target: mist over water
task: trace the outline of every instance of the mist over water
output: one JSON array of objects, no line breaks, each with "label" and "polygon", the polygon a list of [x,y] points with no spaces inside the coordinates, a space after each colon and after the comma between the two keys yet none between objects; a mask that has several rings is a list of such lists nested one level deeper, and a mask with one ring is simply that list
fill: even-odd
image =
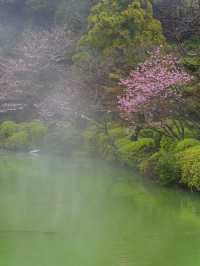
[{"label": "mist over water", "polygon": [[[87,34],[87,20],[91,7],[99,1],[93,0],[0,0],[0,266],[200,266],[200,203],[197,194],[189,193],[175,188],[171,189],[147,181],[132,169],[124,168],[117,164],[143,167],[153,179],[160,179],[153,176],[157,169],[155,161],[164,154],[160,171],[167,176],[163,183],[180,181],[179,173],[173,160],[171,149],[172,144],[167,137],[163,142],[159,130],[154,132],[145,123],[145,116],[141,115],[133,122],[124,121],[117,104],[120,94],[119,81],[130,69],[143,61],[149,52],[145,50],[146,38],[153,39],[157,34],[164,41],[161,23],[155,20],[150,6],[146,5],[147,1],[142,1],[142,6],[130,4],[130,0],[114,2],[111,10],[109,2],[92,10],[89,26],[91,31]],[[190,138],[197,138],[182,123],[185,118],[181,119],[180,130],[174,115],[176,142],[179,135],[189,132]],[[163,110],[159,106],[152,109],[156,116],[156,127],[160,118],[158,109]],[[193,140],[181,146],[200,145],[197,139]],[[170,120],[174,112],[167,108]],[[99,155],[108,159],[108,162],[98,159]],[[148,119],[153,119],[154,114],[150,110]],[[139,136],[139,131],[144,128],[148,130]],[[81,42],[84,38],[86,43],[81,47]],[[98,42],[98,37],[102,36],[102,42]],[[108,33],[104,26],[109,24]],[[194,120],[198,128],[198,120]],[[150,79],[156,78],[150,74]]]},{"label": "mist over water", "polygon": [[199,251],[200,235],[199,203],[195,196],[190,196],[184,192],[158,188],[144,182],[131,172],[108,164],[104,162],[87,158],[67,161],[59,157],[5,154],[1,154],[0,171],[1,171],[0,182],[0,263],[5,266],[28,266],[42,265],[47,266],[81,265],[85,266],[92,265],[106,266],[115,265],[138,265],[143,266],[152,265],[199,265],[200,258]]}]

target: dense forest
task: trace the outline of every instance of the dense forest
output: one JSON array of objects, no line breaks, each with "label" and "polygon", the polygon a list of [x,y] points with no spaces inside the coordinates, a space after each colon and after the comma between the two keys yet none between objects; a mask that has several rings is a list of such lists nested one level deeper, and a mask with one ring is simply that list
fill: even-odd
[{"label": "dense forest", "polygon": [[177,184],[195,191],[200,191],[200,0],[46,0],[0,0],[0,148],[12,151],[28,151],[39,147],[43,151],[54,152],[69,156],[82,150],[95,156],[136,169],[148,178],[166,185]]}]

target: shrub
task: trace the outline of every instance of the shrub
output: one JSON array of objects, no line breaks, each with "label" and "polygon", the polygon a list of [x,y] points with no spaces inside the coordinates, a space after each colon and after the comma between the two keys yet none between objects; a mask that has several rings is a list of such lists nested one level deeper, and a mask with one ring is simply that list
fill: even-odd
[{"label": "shrub", "polygon": [[150,138],[154,139],[155,142],[157,146],[159,146],[161,138],[161,133],[159,133],[159,132],[152,129],[146,128],[144,129],[142,129],[139,134],[139,138]]},{"label": "shrub", "polygon": [[193,72],[200,73],[200,58],[197,56],[195,55],[198,53],[200,45],[200,39],[199,37],[195,37],[190,39],[186,41],[185,41],[184,45],[187,50],[191,52],[189,53],[187,53],[184,57],[182,61],[183,61],[183,65],[191,71]]},{"label": "shrub", "polygon": [[94,124],[89,127],[84,131],[83,136],[84,139],[90,152],[97,154],[106,159],[111,160],[116,160],[116,154],[115,141],[116,141],[121,137],[127,135],[126,129],[121,127],[117,124],[113,123],[108,123],[108,134],[106,134],[104,129],[102,126],[94,125]]},{"label": "shrub", "polygon": [[140,139],[137,141],[132,141],[128,139],[125,138],[118,141],[116,144],[118,148],[119,158],[121,160],[125,163],[130,166],[133,166],[139,163],[147,157],[149,156],[155,151],[156,147],[154,140],[150,138],[146,138]]},{"label": "shrub", "polygon": [[185,150],[182,154],[182,156],[180,159],[181,172],[182,174],[181,178],[181,182],[191,189],[196,189],[194,190],[200,191],[200,145],[196,145],[198,146],[195,146]]},{"label": "shrub", "polygon": [[178,164],[174,153],[172,152],[160,152],[158,160],[156,166],[155,170],[158,177],[162,184],[167,184],[179,181],[180,179],[180,169]]},{"label": "shrub", "polygon": [[185,128],[185,135],[184,133],[186,139],[187,138],[194,138],[195,139],[199,137],[199,132],[197,130],[193,129]]},{"label": "shrub", "polygon": [[192,138],[188,138],[186,139],[185,139],[181,141],[178,142],[175,148],[176,153],[177,152],[181,152],[189,148],[193,147],[197,145],[200,145],[200,141],[197,140]]},{"label": "shrub", "polygon": [[3,138],[7,138],[11,136],[15,133],[19,131],[19,125],[14,122],[10,121],[6,121],[2,123],[0,129],[0,136]]},{"label": "shrub", "polygon": [[115,152],[114,143],[111,137],[102,132],[98,134],[96,142],[97,152],[99,152],[99,155],[104,158],[110,160],[115,160]]},{"label": "shrub", "polygon": [[128,130],[122,127],[118,126],[116,127],[112,127],[114,128],[109,129],[109,136],[114,139],[119,139],[124,137],[128,135],[128,131],[127,133]]},{"label": "shrub", "polygon": [[136,142],[129,140],[131,139],[124,137],[126,138],[121,138],[116,141],[116,145],[119,149],[125,147],[123,146],[132,145],[130,144],[134,143]]},{"label": "shrub", "polygon": [[21,131],[14,134],[6,140],[5,147],[6,149],[15,151],[20,150],[20,151],[25,150],[29,148],[29,144],[28,133],[25,131]]},{"label": "shrub", "polygon": [[161,150],[164,151],[168,151],[168,152],[173,150],[176,145],[177,141],[171,138],[164,136],[161,138],[160,144]]},{"label": "shrub", "polygon": [[43,139],[47,132],[47,127],[40,122],[39,121],[35,121],[27,123],[20,123],[18,124],[14,122],[10,121],[6,121],[4,122],[3,122],[0,128],[1,143],[1,147],[10,150],[24,150],[33,148],[39,145],[41,145]]},{"label": "shrub", "polygon": [[140,171],[144,176],[151,177],[153,179],[158,179],[158,174],[156,170],[158,161],[160,157],[160,152],[157,152],[155,153],[149,157],[145,159],[140,163],[139,167]]},{"label": "shrub", "polygon": [[126,138],[124,138],[117,141],[118,155],[118,159],[129,166],[134,166],[135,160],[133,163],[132,156],[132,151],[134,150],[135,146],[135,142],[132,141]]},{"label": "shrub", "polygon": [[23,130],[27,132],[29,141],[32,146],[34,147],[36,145],[40,145],[45,136],[47,132],[47,127],[40,122],[38,121],[34,121],[29,123],[24,123],[20,124],[21,131],[22,130]]}]

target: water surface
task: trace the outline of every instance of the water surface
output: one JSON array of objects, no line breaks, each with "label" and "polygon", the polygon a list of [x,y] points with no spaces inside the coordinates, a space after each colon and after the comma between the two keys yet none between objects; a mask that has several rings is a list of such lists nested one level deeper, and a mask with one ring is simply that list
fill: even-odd
[{"label": "water surface", "polygon": [[183,192],[159,187],[145,182],[131,171],[112,166],[105,162],[88,159],[69,160],[57,157],[6,154],[0,154],[0,265],[5,266],[162,266],[200,266],[200,197]]}]

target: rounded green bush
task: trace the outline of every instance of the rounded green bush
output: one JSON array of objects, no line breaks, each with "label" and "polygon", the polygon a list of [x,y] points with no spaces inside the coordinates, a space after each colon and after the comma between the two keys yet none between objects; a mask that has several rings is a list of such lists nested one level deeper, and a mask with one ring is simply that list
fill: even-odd
[{"label": "rounded green bush", "polygon": [[119,150],[124,147],[128,146],[136,142],[131,141],[129,138],[124,137],[125,138],[121,138],[119,139],[115,142],[117,147],[118,147]]},{"label": "rounded green bush", "polygon": [[155,141],[153,139],[149,138],[144,138],[140,139],[137,141],[132,141],[126,138],[125,138],[116,142],[116,144],[118,148],[119,159],[126,163],[126,164],[130,166],[134,166],[138,163],[139,163],[146,158],[152,154],[156,149]]},{"label": "rounded green bush", "polygon": [[180,179],[180,171],[179,164],[178,164],[174,153],[172,152],[160,152],[160,155],[157,162],[155,171],[160,180],[162,184],[167,184],[175,182],[178,182]]},{"label": "rounded green bush", "polygon": [[200,145],[200,141],[197,140],[192,138],[188,138],[186,139],[185,139],[181,141],[178,142],[175,148],[176,153],[177,152],[181,152],[189,148],[193,147],[197,145]]},{"label": "rounded green bush", "polygon": [[25,131],[21,131],[19,132],[18,132],[14,134],[10,137],[7,140],[5,144],[5,148],[9,150],[17,151],[18,150],[24,150],[28,149],[29,145],[28,133]]},{"label": "rounded green bush", "polygon": [[109,131],[109,136],[114,139],[117,139],[125,137],[127,134],[126,129],[122,127],[114,127],[116,128],[111,128]]},{"label": "rounded green bush", "polygon": [[6,121],[2,123],[0,127],[0,136],[3,138],[7,138],[11,136],[15,133],[19,131],[19,125],[14,122],[10,121]]},{"label": "rounded green bush", "polygon": [[196,145],[198,146],[195,146],[185,150],[182,154],[182,155],[180,159],[181,173],[182,173],[181,178],[181,182],[191,189],[196,189],[194,190],[200,191],[200,145]]},{"label": "rounded green bush", "polygon": [[193,129],[185,128],[185,135],[184,133],[185,137],[186,138],[190,138],[191,140],[191,138],[195,139],[198,138],[199,134],[199,132],[197,130]]},{"label": "rounded green bush", "polygon": [[116,155],[115,142],[117,142],[120,138],[126,134],[127,134],[125,129],[119,126],[119,124],[113,123],[108,123],[108,131],[107,135],[104,128],[101,124],[100,126],[96,125],[92,125],[86,129],[83,133],[83,137],[87,145],[87,149],[89,146],[89,151],[102,157],[108,160],[112,161],[116,160]]},{"label": "rounded green bush", "polygon": [[140,171],[144,176],[151,177],[153,179],[158,179],[158,174],[156,170],[158,162],[159,159],[161,155],[160,156],[160,152],[157,152],[155,153],[149,157],[143,160],[139,166]]},{"label": "rounded green bush", "polygon": [[20,123],[18,124],[14,122],[10,121],[6,121],[1,124],[0,129],[0,147],[5,149],[12,150],[23,150],[30,149],[36,147],[37,147],[42,144],[43,139],[47,132],[47,128],[45,125],[38,121],[34,121],[25,123]]},{"label": "rounded green bush", "polygon": [[144,129],[142,129],[139,134],[139,138],[150,138],[154,139],[154,140],[157,146],[158,145],[160,144],[161,137],[161,134],[158,132],[152,129],[146,128]]},{"label": "rounded green bush", "polygon": [[161,139],[160,144],[161,150],[165,151],[169,151],[173,150],[177,142],[176,140],[165,136],[164,135]]}]

